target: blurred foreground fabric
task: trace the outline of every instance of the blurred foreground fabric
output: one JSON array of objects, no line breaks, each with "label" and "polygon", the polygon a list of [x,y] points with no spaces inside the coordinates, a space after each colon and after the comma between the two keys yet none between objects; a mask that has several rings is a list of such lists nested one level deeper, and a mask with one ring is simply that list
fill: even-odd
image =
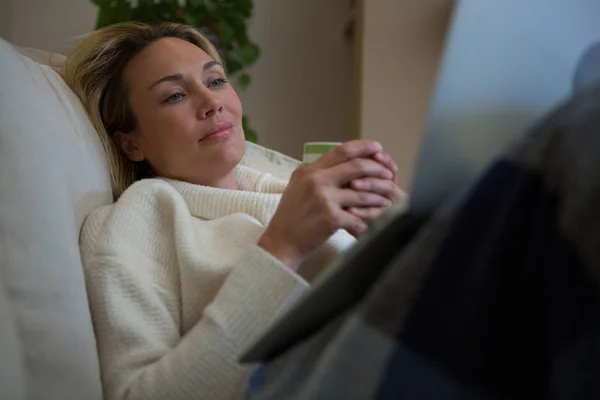
[{"label": "blurred foreground fabric", "polygon": [[[249,396],[252,400],[357,399],[440,399],[471,400],[496,399],[600,399],[600,256],[600,86],[572,99],[531,129],[500,158],[495,161],[466,193],[442,206],[383,270],[379,278],[359,304],[257,370],[250,383]],[[404,224],[405,215],[388,223]],[[378,237],[379,241],[394,242],[394,237]],[[377,254],[372,254],[372,261],[377,263]]]}]

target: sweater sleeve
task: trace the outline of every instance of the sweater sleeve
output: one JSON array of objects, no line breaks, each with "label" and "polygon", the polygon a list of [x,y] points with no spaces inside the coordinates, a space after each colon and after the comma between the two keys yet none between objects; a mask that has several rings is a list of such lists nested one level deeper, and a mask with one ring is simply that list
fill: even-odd
[{"label": "sweater sleeve", "polygon": [[[92,246],[82,243],[87,285],[98,344],[105,395],[108,400],[199,399],[223,400],[236,398],[245,383],[248,368],[238,365],[237,359],[248,344],[307,289],[307,283],[258,246],[249,246],[241,264],[233,267],[211,303],[206,307],[200,320],[182,338],[180,313],[170,311],[182,309],[168,292],[178,290],[177,278],[173,278],[171,286],[157,285],[155,274],[165,271],[148,249],[116,245],[111,252],[91,251]],[[103,224],[91,220],[88,225],[85,243],[91,243]]]}]

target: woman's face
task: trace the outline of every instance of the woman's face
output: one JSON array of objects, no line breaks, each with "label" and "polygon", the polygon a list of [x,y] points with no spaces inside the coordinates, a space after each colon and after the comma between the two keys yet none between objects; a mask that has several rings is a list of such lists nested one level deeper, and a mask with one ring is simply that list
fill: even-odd
[{"label": "woman's face", "polygon": [[224,68],[200,48],[184,40],[173,38],[163,38],[150,45],[131,60],[124,70],[124,80],[128,88],[129,102],[137,121],[136,128],[130,133],[116,132],[115,139],[127,156],[134,161],[146,160],[157,175],[203,185],[230,188],[235,186],[235,167],[243,156],[245,143],[242,125],[242,107],[238,96],[226,79]]}]

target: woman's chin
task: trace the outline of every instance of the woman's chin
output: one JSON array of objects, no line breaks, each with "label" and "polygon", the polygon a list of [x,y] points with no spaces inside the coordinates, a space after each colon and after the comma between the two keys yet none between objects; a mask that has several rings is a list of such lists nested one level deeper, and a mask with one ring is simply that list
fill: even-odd
[{"label": "woman's chin", "polygon": [[204,149],[215,153],[212,158],[224,163],[237,165],[243,158],[245,150],[245,140],[243,136],[235,134],[226,139],[212,142],[213,146]]}]

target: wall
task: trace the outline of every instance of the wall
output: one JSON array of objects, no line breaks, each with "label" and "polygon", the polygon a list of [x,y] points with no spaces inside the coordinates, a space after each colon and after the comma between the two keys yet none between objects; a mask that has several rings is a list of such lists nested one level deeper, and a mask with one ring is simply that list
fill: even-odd
[{"label": "wall", "polygon": [[359,54],[358,95],[358,136],[380,141],[397,162],[400,169],[398,179],[401,187],[408,187],[413,174],[422,133],[428,110],[453,5],[452,0],[439,0],[435,1],[363,0],[358,39]]},{"label": "wall", "polygon": [[0,0],[0,37],[7,39],[11,36],[12,26],[12,0]]},{"label": "wall", "polygon": [[[248,33],[262,46],[262,57],[251,70],[253,83],[247,92],[240,95],[254,128],[258,131],[260,144],[267,146],[296,157],[301,157],[303,142],[313,140],[344,140],[350,137],[350,122],[352,87],[352,44],[343,39],[343,25],[348,1],[334,0],[305,0],[299,1],[255,0],[255,14]],[[4,36],[18,45],[29,46],[66,53],[77,43],[75,37],[93,29],[96,17],[96,7],[88,0],[1,0],[3,20],[8,15],[4,3],[12,7],[10,34]],[[1,26],[8,26],[1,20]]]},{"label": "wall", "polygon": [[27,46],[63,53],[68,53],[77,42],[76,37],[89,31],[94,28],[96,17],[96,7],[88,0],[3,0],[12,3],[11,30],[9,40],[18,45]]},{"label": "wall", "polygon": [[353,44],[343,38],[343,29],[348,1],[332,0],[311,0],[293,1],[271,0],[255,0],[255,17],[250,28],[250,34],[262,47],[262,56],[252,71],[253,82],[247,93],[242,94],[243,104],[259,134],[261,143],[296,157],[301,157],[303,143],[312,140],[343,141],[351,138],[351,121],[353,86]]}]

